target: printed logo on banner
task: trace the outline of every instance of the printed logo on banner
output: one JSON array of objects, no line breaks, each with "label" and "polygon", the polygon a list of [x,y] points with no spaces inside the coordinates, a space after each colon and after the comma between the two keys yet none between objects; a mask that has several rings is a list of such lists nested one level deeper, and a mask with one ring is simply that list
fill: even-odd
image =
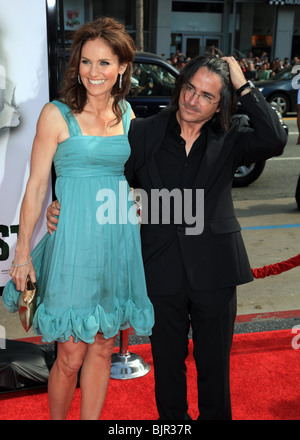
[{"label": "printed logo on banner", "polygon": [[[3,238],[7,238],[13,234],[14,234],[18,235],[19,227],[19,225],[12,225],[9,227],[5,225],[0,225],[0,233],[2,237]],[[0,261],[4,261],[8,259],[9,257],[9,247],[7,243],[2,239],[0,237]]]}]

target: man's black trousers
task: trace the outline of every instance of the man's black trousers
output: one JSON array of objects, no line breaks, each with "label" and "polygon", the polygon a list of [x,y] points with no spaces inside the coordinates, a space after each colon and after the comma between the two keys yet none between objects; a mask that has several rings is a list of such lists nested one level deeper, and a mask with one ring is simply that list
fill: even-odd
[{"label": "man's black trousers", "polygon": [[188,354],[188,336],[191,325],[194,348],[193,355],[196,363],[197,373],[199,420],[228,420],[232,419],[231,412],[230,389],[229,381],[230,371],[230,356],[236,313],[236,287],[210,291],[195,291],[190,287],[186,277],[179,292],[173,295],[151,297],[155,312],[155,324],[151,338],[151,342],[154,365],[156,402],[160,420],[185,420],[190,418],[188,412],[186,370],[185,360]]}]

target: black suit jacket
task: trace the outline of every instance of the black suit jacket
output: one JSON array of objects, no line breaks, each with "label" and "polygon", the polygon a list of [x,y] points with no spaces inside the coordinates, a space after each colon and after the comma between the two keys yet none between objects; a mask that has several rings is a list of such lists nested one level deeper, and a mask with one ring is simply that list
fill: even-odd
[{"label": "black suit jacket", "polygon": [[[245,117],[233,120],[231,127],[224,133],[217,133],[209,128],[205,153],[194,181],[193,188],[204,189],[204,231],[199,235],[186,235],[186,224],[142,224],[141,230],[142,248],[148,292],[149,296],[174,294],[180,288],[184,269],[192,288],[196,290],[208,290],[235,286],[254,280],[241,234],[241,228],[235,214],[231,193],[233,176],[238,166],[264,160],[282,152],[287,140],[286,134],[280,123],[276,114],[258,90],[255,89],[242,97],[241,101],[249,116],[253,129],[249,125]],[[129,139],[132,150],[131,155],[125,166],[125,174],[130,186],[147,191],[148,201],[151,200],[151,189],[163,189],[162,179],[159,174],[155,157],[164,137],[171,113],[169,109],[153,117],[133,120],[130,128]]]}]

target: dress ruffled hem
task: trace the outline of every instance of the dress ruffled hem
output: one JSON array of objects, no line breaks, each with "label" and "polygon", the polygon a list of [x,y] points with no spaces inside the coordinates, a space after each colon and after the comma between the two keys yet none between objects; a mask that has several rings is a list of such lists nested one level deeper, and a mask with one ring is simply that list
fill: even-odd
[{"label": "dress ruffled hem", "polygon": [[[148,305],[140,309],[130,300],[127,301],[125,307],[121,307],[116,299],[115,309],[114,313],[105,313],[103,307],[97,305],[91,315],[85,317],[77,315],[70,307],[62,316],[58,317],[47,314],[44,303],[38,304],[33,323],[33,329],[36,334],[42,337],[42,342],[54,342],[52,341],[64,342],[68,341],[72,335],[75,342],[82,341],[89,344],[93,343],[98,332],[102,333],[105,339],[111,338],[117,335],[120,330],[124,330],[130,327],[134,329],[136,335],[141,336],[151,336],[154,323],[154,314],[152,305],[150,301]],[[17,312],[20,292],[16,291],[14,283],[11,279],[5,288],[5,294],[3,298],[5,306],[9,312]]]},{"label": "dress ruffled hem", "polygon": [[[107,314],[100,305],[97,305],[94,311],[91,315],[85,317],[79,316],[71,309],[67,310],[61,317],[57,317],[47,314],[43,303],[38,307],[33,320],[33,329],[37,335],[42,335],[42,342],[53,342],[51,341],[66,342],[72,336],[75,342],[81,341],[90,344],[95,341],[95,337],[98,332],[102,333],[105,339],[111,338],[117,335],[120,330],[124,330],[130,327],[134,329],[136,335],[141,336],[151,336],[154,319],[153,309],[150,302],[148,308],[139,309],[130,301],[128,301],[124,311],[119,305],[114,313]],[[142,326],[138,323],[143,322]]]}]

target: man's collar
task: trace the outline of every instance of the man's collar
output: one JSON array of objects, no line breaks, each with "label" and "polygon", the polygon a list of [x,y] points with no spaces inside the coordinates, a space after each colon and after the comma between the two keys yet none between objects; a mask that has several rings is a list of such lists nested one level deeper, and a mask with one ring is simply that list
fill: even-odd
[{"label": "man's collar", "polygon": [[[181,134],[181,127],[177,119],[176,112],[174,112],[171,116],[169,122],[168,129],[173,131],[180,136]],[[207,132],[208,128],[210,127],[211,121],[211,120],[208,121],[204,123],[201,129],[201,133]]]}]

